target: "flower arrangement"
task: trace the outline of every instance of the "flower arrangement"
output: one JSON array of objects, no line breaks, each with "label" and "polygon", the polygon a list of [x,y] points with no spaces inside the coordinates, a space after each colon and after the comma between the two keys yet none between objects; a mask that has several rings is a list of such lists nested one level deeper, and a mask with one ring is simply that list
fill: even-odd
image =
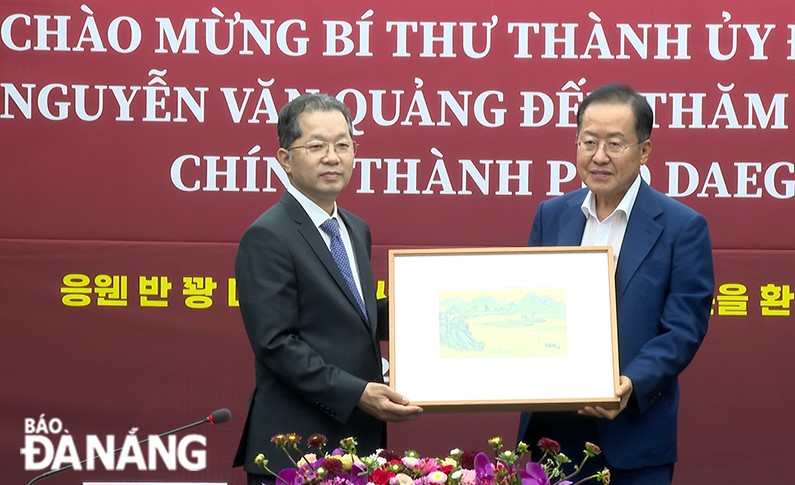
[{"label": "flower arrangement", "polygon": [[[593,479],[606,485],[610,483],[610,473],[607,468],[592,475],[580,478],[573,482],[587,460],[599,454],[599,446],[586,442],[582,460],[576,465],[562,452],[559,444],[552,439],[542,438],[537,444],[542,454],[538,461],[528,461],[524,467],[520,465],[521,459],[529,450],[529,446],[520,441],[515,450],[504,449],[501,437],[492,438],[488,442],[493,452],[493,459],[483,452],[452,450],[446,458],[421,457],[416,451],[408,450],[402,456],[387,450],[379,450],[372,454],[364,456],[357,455],[355,438],[349,437],[340,441],[339,447],[330,452],[323,452],[327,439],[323,434],[313,434],[307,441],[307,446],[317,452],[305,453],[300,448],[302,438],[294,433],[275,435],[271,441],[285,452],[296,468],[284,469],[276,473],[269,468],[267,458],[262,454],[257,455],[254,462],[277,479],[277,485],[524,485],[578,485]],[[293,454],[300,457],[296,462]]]}]

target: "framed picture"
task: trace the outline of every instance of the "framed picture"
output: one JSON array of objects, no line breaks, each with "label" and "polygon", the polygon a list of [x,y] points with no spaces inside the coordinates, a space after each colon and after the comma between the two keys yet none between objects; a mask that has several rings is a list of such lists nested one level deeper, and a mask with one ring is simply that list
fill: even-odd
[{"label": "framed picture", "polygon": [[402,249],[389,251],[390,338],[389,343],[390,385],[413,402],[431,411],[513,410],[576,410],[588,404],[617,409],[618,362],[613,255],[611,247],[540,247],[536,248]]}]

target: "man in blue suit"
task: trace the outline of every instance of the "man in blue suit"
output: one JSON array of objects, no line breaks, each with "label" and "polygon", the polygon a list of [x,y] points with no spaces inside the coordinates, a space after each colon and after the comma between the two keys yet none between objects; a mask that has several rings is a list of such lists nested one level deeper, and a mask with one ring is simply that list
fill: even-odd
[{"label": "man in blue suit", "polygon": [[701,214],[651,188],[640,176],[640,170],[650,157],[653,113],[645,99],[627,86],[612,84],[597,89],[582,102],[577,113],[577,171],[587,187],[541,203],[536,212],[529,241],[529,246],[613,246],[616,263],[615,281],[620,373],[618,395],[621,399],[618,410],[587,406],[576,412],[550,412],[522,413],[518,438],[532,445],[545,435],[558,441],[575,462],[586,440],[600,445],[603,454],[589,462],[591,472],[606,466],[611,470],[611,484],[670,485],[677,456],[677,417],[679,398],[678,376],[691,361],[706,334],[714,286],[711,242],[706,220]]},{"label": "man in blue suit", "polygon": [[351,179],[356,148],[349,111],[345,105],[329,95],[311,94],[296,98],[281,109],[278,122],[279,144],[277,157],[290,182],[284,197],[253,222],[241,239],[235,265],[241,313],[254,356],[255,384],[234,465],[245,467],[249,485],[274,481],[254,463],[255,455],[265,452],[275,473],[293,464],[270,440],[276,434],[297,433],[305,439],[314,433],[325,433],[332,448],[344,437],[355,436],[362,451],[370,452],[385,446],[385,421],[402,422],[416,417],[423,411],[383,383],[380,349],[376,331],[378,314],[370,262],[371,238],[368,226],[363,219],[337,206],[336,199]]}]

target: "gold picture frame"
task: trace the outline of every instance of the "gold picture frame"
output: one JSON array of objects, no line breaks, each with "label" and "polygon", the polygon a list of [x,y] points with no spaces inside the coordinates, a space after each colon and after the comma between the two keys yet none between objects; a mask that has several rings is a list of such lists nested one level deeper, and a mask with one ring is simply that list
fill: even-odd
[{"label": "gold picture frame", "polygon": [[616,410],[620,401],[616,394],[619,378],[613,254],[611,247],[538,247],[517,248],[394,249],[389,251],[389,385],[414,403],[432,411],[515,410],[575,410],[589,404]]}]

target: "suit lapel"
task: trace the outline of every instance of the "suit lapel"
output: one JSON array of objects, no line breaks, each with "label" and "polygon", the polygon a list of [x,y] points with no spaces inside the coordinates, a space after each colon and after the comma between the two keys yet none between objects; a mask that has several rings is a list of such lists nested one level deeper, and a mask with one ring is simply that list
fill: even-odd
[{"label": "suit lapel", "polygon": [[[322,237],[301,205],[290,193],[286,191],[281,201],[286,207],[291,218],[297,225],[297,230],[316,255],[322,264],[334,280],[351,305],[356,309],[365,324],[367,324],[356,301]],[[354,240],[354,249],[356,253],[357,261],[361,261],[359,249],[364,244]],[[370,308],[369,303],[366,303],[368,312],[377,310]],[[348,219],[344,218],[345,226],[350,227]],[[361,278],[360,270],[360,281],[364,289],[365,282]],[[369,282],[372,286],[372,277]],[[365,297],[365,302],[369,301]]]},{"label": "suit lapel", "polygon": [[[375,288],[372,273],[369,267],[370,256],[367,250],[369,246],[367,242],[366,237],[359,225],[353,223],[343,210],[338,210],[339,215],[343,220],[348,231],[353,247],[359,279],[362,291],[363,300],[367,311],[369,320],[373,322],[377,315],[377,310],[374,292],[369,290]],[[374,325],[370,325],[364,315],[362,315],[363,321],[368,324],[374,337],[376,329]],[[358,311],[358,305],[354,304]]]},{"label": "suit lapel", "polygon": [[616,271],[617,300],[621,298],[630,281],[642,262],[647,256],[663,231],[663,226],[655,220],[663,213],[662,208],[654,196],[655,194],[646,183],[642,182],[630,216],[622,244],[618,265]]},{"label": "suit lapel", "polygon": [[568,204],[568,207],[565,214],[563,214],[559,236],[558,245],[563,246],[579,246],[581,243],[586,221],[586,219],[581,209],[582,203],[587,193],[587,189],[583,189],[578,197],[572,197]]}]

